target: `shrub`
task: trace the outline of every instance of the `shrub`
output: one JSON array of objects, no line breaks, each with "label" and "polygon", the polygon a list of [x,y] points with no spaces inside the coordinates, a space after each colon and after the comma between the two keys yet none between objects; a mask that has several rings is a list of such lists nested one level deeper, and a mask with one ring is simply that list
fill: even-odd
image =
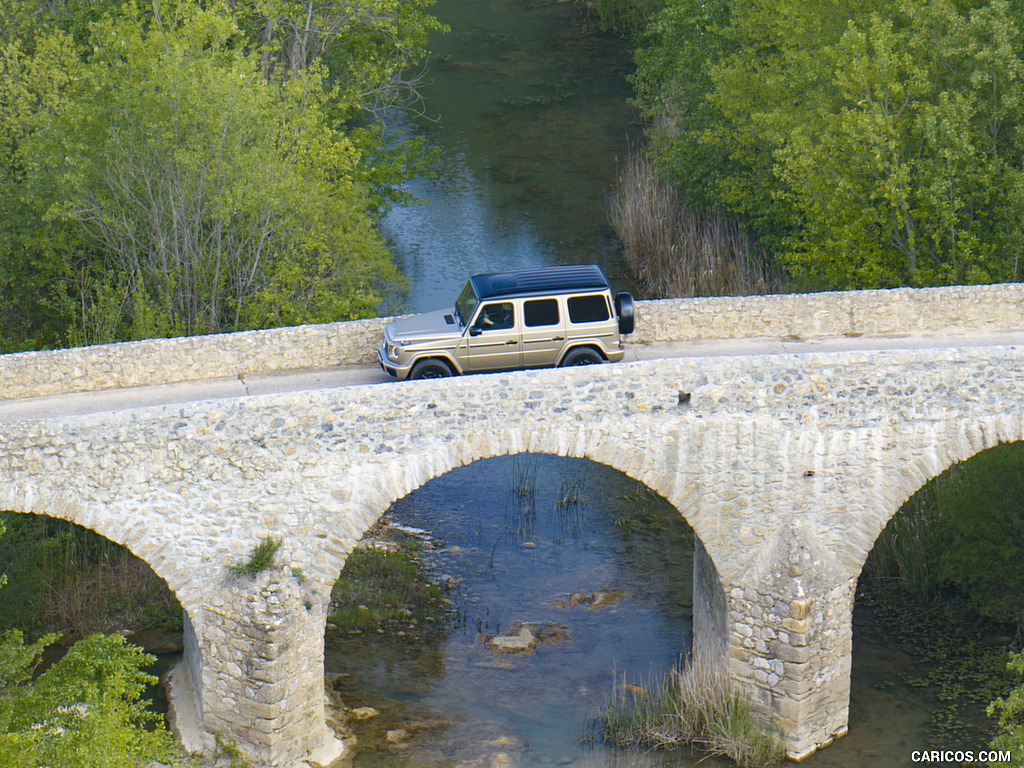
[{"label": "shrub", "polygon": [[[990,745],[993,750],[1009,750],[1015,761],[1013,765],[1017,767],[1024,766],[1024,680],[1008,696],[997,699],[988,707],[987,714],[991,717],[998,717],[999,734]],[[1007,666],[1009,670],[1019,677],[1024,677],[1024,652],[1013,654]]]}]

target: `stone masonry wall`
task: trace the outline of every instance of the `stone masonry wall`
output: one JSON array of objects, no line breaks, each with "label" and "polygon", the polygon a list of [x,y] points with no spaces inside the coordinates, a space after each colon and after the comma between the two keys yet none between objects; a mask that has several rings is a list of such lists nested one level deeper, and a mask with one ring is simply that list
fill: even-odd
[{"label": "stone masonry wall", "polygon": [[[766,296],[683,299],[638,302],[636,331],[627,339],[640,344],[654,341],[873,335],[886,335],[1019,329],[1024,315],[1024,284],[995,285]],[[391,318],[374,319],[238,333],[143,341],[43,352],[29,352],[0,356],[0,398],[13,398],[211,378],[240,376],[297,368],[374,363],[383,327]]]},{"label": "stone masonry wall", "polygon": [[[246,756],[260,765],[288,765],[325,748],[333,739],[326,728],[324,714],[323,651],[323,630],[326,617],[326,601],[301,586],[301,577],[280,565],[252,577],[227,575],[204,604],[204,628],[202,640],[203,688],[212,694],[205,697],[200,719],[206,732],[243,745]],[[343,751],[340,741],[332,752],[335,757]],[[280,733],[289,733],[292,738],[281,740]]]},{"label": "stone masonry wall", "polygon": [[[764,714],[777,716],[789,731],[791,755],[805,755],[845,731],[849,693],[850,616],[855,582],[875,538],[904,499],[940,470],[1001,442],[1024,439],[1024,347],[992,346],[668,359],[579,368],[495,374],[483,388],[478,377],[374,385],[183,404],[7,424],[0,432],[0,508],[69,518],[129,548],[151,565],[176,593],[192,620],[191,675],[201,677],[201,712],[206,730],[246,739],[247,752],[273,763],[313,745],[308,734],[322,715],[322,639],[325,609],[311,595],[327,595],[355,542],[394,500],[453,468],[485,457],[531,451],[589,458],[621,470],[666,497],[692,525],[703,547],[694,615],[708,618],[701,636],[728,650],[730,672]],[[283,537],[279,582],[231,587],[226,568],[266,535]],[[996,313],[1007,328],[1015,327],[1008,308],[988,311],[986,287],[971,300],[976,315]],[[306,580],[301,586],[290,568],[302,569]]]}]

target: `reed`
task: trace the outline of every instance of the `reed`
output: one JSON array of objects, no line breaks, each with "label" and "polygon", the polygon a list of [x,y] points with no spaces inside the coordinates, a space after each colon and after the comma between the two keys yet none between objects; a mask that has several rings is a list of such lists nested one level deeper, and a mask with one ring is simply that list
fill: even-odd
[{"label": "reed", "polygon": [[517,455],[513,457],[510,482],[513,495],[518,498],[523,498],[531,500],[535,499],[537,488],[537,462],[535,457]]},{"label": "reed", "polygon": [[597,729],[606,741],[621,746],[674,749],[684,745],[694,746],[711,755],[728,757],[744,768],[764,768],[782,761],[786,757],[783,734],[775,722],[765,725],[755,718],[748,703],[733,689],[723,666],[694,655],[684,669],[672,671],[659,682],[645,687],[617,684],[607,705],[597,720]]},{"label": "reed", "polygon": [[57,631],[76,637],[98,632],[106,633],[128,629],[134,631],[153,627],[180,628],[182,621],[181,607],[165,583],[149,566],[126,549],[91,531],[59,519],[7,512],[0,515],[7,525],[8,535],[0,544],[0,559],[8,576],[8,586],[0,592],[0,629],[18,627],[35,634]]},{"label": "reed", "polygon": [[727,221],[717,212],[703,214],[683,204],[676,190],[658,174],[652,160],[641,152],[631,151],[619,179],[618,193],[611,205],[610,218],[624,249],[624,258],[645,295],[651,298],[766,294],[783,292],[784,286],[764,252],[758,249],[754,239],[736,223]]}]

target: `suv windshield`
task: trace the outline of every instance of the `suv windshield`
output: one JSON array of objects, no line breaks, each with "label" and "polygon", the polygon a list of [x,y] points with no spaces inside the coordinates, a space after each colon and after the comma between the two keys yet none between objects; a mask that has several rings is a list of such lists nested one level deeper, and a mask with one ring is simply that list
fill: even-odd
[{"label": "suv windshield", "polygon": [[474,310],[478,303],[478,300],[470,282],[467,282],[460,294],[455,303],[455,309],[462,326],[466,325],[471,317]]}]

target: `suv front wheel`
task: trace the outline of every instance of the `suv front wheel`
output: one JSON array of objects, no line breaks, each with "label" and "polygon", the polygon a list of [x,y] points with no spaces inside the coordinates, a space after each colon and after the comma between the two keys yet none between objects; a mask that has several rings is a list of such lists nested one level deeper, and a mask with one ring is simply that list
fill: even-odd
[{"label": "suv front wheel", "polygon": [[599,364],[603,362],[602,356],[595,350],[589,347],[583,347],[571,351],[566,355],[561,364],[563,367]]},{"label": "suv front wheel", "polygon": [[409,377],[411,379],[432,379],[448,377],[452,375],[452,371],[448,364],[441,360],[437,359],[427,359],[418,361],[412,368]]}]

